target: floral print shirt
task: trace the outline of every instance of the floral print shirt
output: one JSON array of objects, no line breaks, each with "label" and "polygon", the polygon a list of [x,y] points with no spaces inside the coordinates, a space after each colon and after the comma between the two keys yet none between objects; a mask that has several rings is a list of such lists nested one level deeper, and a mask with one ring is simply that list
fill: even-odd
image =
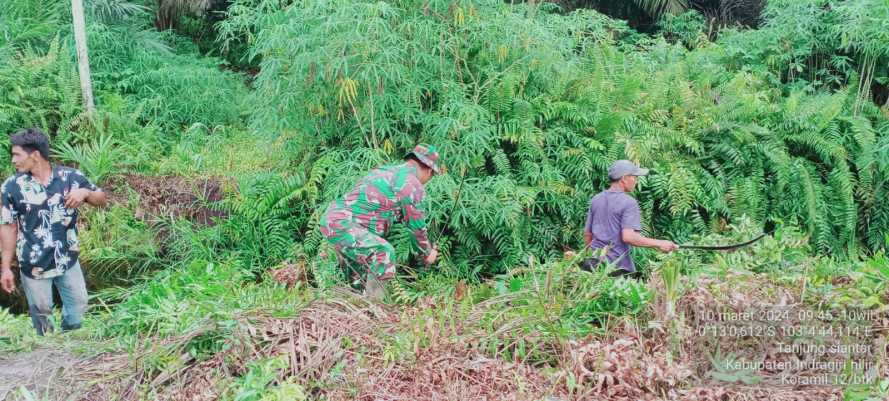
[{"label": "floral print shirt", "polygon": [[76,225],[78,210],[65,208],[65,198],[70,191],[80,188],[86,188],[93,191],[101,191],[79,171],[68,167],[53,166],[50,182],[46,187],[29,173],[19,173],[7,179],[0,190],[0,224],[16,224],[18,231],[16,246],[16,256],[23,275],[36,279],[44,279],[58,276],[78,264],[79,249]]}]

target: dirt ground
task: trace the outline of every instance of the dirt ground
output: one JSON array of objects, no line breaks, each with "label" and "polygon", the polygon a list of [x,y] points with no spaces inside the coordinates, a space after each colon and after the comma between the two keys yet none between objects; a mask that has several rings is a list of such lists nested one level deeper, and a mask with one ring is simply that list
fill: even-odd
[{"label": "dirt ground", "polygon": [[51,399],[56,390],[52,386],[53,382],[64,375],[66,370],[79,360],[67,352],[55,349],[39,349],[30,352],[18,353],[14,355],[0,355],[0,401],[13,400],[22,398],[19,392],[19,387],[25,387],[38,399]]},{"label": "dirt ground", "polygon": [[135,192],[139,200],[135,210],[136,217],[142,219],[154,217],[166,217],[185,218],[200,225],[212,225],[215,218],[224,217],[224,212],[214,209],[211,205],[222,200],[227,186],[231,183],[212,178],[201,178],[195,179],[176,176],[145,176],[128,174],[111,178],[106,187],[111,202],[121,204],[127,204],[131,192]]}]

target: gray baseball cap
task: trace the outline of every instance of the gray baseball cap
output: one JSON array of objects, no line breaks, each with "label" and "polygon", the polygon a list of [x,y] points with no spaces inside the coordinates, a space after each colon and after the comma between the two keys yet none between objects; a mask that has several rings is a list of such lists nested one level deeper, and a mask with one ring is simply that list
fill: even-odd
[{"label": "gray baseball cap", "polygon": [[608,175],[611,180],[617,180],[627,175],[644,176],[649,173],[649,169],[641,168],[637,166],[632,162],[628,160],[616,160],[608,170]]}]

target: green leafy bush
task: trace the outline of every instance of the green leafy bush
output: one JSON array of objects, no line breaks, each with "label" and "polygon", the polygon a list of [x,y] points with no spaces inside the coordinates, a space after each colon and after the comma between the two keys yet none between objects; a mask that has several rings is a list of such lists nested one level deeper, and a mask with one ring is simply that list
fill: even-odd
[{"label": "green leafy bush", "polygon": [[[33,50],[13,51],[9,58],[0,58],[0,131],[9,134],[24,128],[37,127],[51,134],[70,125],[79,123],[82,110],[79,83],[71,54],[56,36],[45,50]],[[2,145],[8,148],[8,141]]]},{"label": "green leafy bush", "polygon": [[240,76],[224,69],[224,63],[219,59],[197,57],[196,49],[170,33],[145,32],[137,35],[129,35],[127,26],[111,26],[96,24],[91,26],[91,51],[96,54],[91,59],[97,88],[125,95],[133,108],[139,107],[143,121],[157,124],[168,129],[200,123],[209,126],[237,124],[245,110],[243,101],[246,97],[247,89]]},{"label": "green leafy bush", "polygon": [[157,237],[157,232],[145,222],[136,218],[131,208],[123,205],[112,205],[106,210],[90,210],[81,215],[83,225],[79,234],[82,250],[80,259],[91,287],[102,289],[110,286],[125,285],[136,282],[150,272],[165,265],[161,247]]},{"label": "green leafy bush", "polygon": [[609,316],[635,315],[641,312],[653,296],[644,283],[632,279],[616,278],[605,281],[594,297],[583,300],[564,312],[565,318],[592,323],[596,322],[600,323]]},{"label": "green leafy bush", "polygon": [[689,11],[679,15],[666,14],[657,23],[660,32],[668,41],[680,43],[689,48],[693,48],[708,42],[708,27],[703,15],[695,11]]},{"label": "green leafy bush", "polygon": [[[368,2],[320,1],[286,3],[253,0],[234,3],[224,24],[228,37],[247,37],[261,69],[254,83],[252,125],[258,131],[283,133],[296,156],[292,159],[298,171],[320,172],[313,218],[303,229],[308,253],[319,250],[316,220],[326,203],[346,190],[360,174],[379,163],[396,160],[417,141],[434,142],[441,150],[449,173],[430,182],[428,189],[433,235],[444,251],[442,270],[467,278],[504,272],[530,255],[556,257],[562,249],[580,247],[580,230],[589,197],[606,187],[605,170],[614,159],[630,158],[652,168],[653,174],[640,182],[638,193],[646,234],[683,241],[692,235],[718,231],[746,216],[759,226],[779,221],[805,226],[817,251],[851,252],[882,247],[886,204],[873,201],[886,190],[885,168],[877,146],[885,136],[885,118],[871,108],[857,108],[855,90],[798,84],[796,65],[811,56],[824,31],[803,35],[777,28],[793,14],[772,6],[766,14],[770,20],[761,31],[728,31],[720,41],[689,50],[657,40],[618,40],[627,28],[589,10],[563,15],[542,12],[533,5],[510,5],[497,1]],[[805,24],[836,24],[807,2],[787,9],[815,13]],[[780,49],[782,38],[793,39],[794,51]],[[394,243],[402,244],[402,233],[394,232]],[[763,45],[743,42],[753,38]]]}]

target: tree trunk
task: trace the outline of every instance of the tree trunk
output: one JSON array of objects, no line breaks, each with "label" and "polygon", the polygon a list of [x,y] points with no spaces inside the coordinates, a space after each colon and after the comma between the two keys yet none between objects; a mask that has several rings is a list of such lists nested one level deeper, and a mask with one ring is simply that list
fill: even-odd
[{"label": "tree trunk", "polygon": [[92,90],[91,79],[88,55],[85,28],[85,23],[84,10],[82,0],[72,0],[72,8],[73,26],[78,64],[78,68],[84,106],[88,114],[92,114],[95,110]]}]

